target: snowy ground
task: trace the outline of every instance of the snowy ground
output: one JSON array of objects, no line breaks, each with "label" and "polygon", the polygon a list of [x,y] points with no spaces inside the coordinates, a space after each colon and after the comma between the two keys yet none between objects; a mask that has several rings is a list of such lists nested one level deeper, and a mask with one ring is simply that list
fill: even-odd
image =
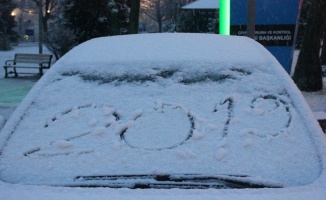
[{"label": "snowy ground", "polygon": [[[20,78],[10,78],[6,79],[4,78],[5,74],[3,66],[6,60],[12,60],[15,53],[38,53],[39,51],[38,47],[38,43],[20,43],[18,46],[14,46],[12,50],[8,51],[0,51],[0,66],[1,64],[0,71],[0,130],[11,114],[19,104],[21,100],[25,97],[28,92],[38,80],[37,78],[28,77]],[[44,53],[51,53],[44,46],[43,48]]]},{"label": "snowy ground", "polygon": [[[13,59],[15,53],[38,53],[38,43],[21,43],[17,46],[14,46],[12,50],[8,51],[0,51],[0,61],[1,65],[0,70],[0,130],[11,114],[19,104],[20,102],[36,82],[38,80],[34,78],[12,78],[4,79],[4,70],[2,66],[6,60],[10,60]],[[323,80],[324,84],[324,90],[317,92],[303,92],[303,94],[315,115],[317,119],[326,119],[326,76]],[[298,51],[295,51],[294,58],[293,66],[295,66],[298,54]],[[49,52],[44,46],[44,52],[49,54]]]}]

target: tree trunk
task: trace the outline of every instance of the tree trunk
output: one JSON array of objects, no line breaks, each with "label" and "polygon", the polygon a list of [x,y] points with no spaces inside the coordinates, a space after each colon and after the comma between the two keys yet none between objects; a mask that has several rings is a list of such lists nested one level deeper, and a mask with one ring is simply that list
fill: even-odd
[{"label": "tree trunk", "polygon": [[321,58],[321,65],[326,65],[326,22],[325,22],[324,26],[323,30],[324,28],[323,35],[323,43],[321,55],[320,60]]},{"label": "tree trunk", "polygon": [[162,31],[162,21],[161,6],[161,1],[159,0],[155,2],[156,10],[156,16],[159,29],[159,33],[163,32]]},{"label": "tree trunk", "polygon": [[158,23],[159,33],[162,33],[163,29],[162,31],[162,22],[160,17],[157,22]]},{"label": "tree trunk", "polygon": [[48,22],[50,15],[49,11],[48,13],[49,9],[49,5],[50,1],[48,0],[46,0],[45,3],[44,8],[45,6],[44,10],[43,21],[43,29],[44,33],[47,33],[48,31]]},{"label": "tree trunk", "polygon": [[307,91],[317,91],[323,89],[322,77],[322,73],[320,59],[319,55],[320,51],[320,41],[322,30],[323,24],[325,20],[326,6],[326,0],[312,0],[312,3],[305,32],[304,37],[303,43],[301,48],[293,77],[294,82],[295,82],[300,90]]},{"label": "tree trunk", "polygon": [[138,32],[139,17],[140,7],[140,0],[130,0],[130,12],[129,21],[130,19],[129,32],[131,34],[137,34]]},{"label": "tree trunk", "polygon": [[44,17],[43,15],[43,32],[46,33],[48,32],[48,20],[45,15]]}]

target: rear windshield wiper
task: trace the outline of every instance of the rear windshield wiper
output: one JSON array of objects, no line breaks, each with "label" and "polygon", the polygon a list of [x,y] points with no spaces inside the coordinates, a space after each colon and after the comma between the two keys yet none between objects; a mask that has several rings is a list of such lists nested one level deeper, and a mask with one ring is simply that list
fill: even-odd
[{"label": "rear windshield wiper", "polygon": [[79,187],[106,187],[115,188],[146,189],[150,188],[159,189],[169,189],[173,188],[186,189],[207,189],[211,188],[220,189],[225,189],[258,188],[280,188],[284,187],[283,184],[273,181],[267,181],[259,179],[259,180],[248,176],[242,175],[211,175],[189,174],[166,174],[154,175],[148,174],[150,175],[118,175],[96,176],[79,176],[75,178],[74,183],[68,185],[68,186]]}]

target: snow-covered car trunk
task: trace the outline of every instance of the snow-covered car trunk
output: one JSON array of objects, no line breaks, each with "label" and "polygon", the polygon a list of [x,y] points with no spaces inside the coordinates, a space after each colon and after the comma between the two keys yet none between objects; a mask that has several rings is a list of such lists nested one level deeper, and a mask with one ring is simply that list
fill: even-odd
[{"label": "snow-covered car trunk", "polygon": [[[325,147],[317,139],[322,135],[321,131],[300,94],[280,65],[264,48],[250,39],[239,37],[226,37],[214,35],[180,34],[154,34],[94,39],[77,47],[56,63],[53,67],[36,85],[14,114],[1,133],[0,178],[3,182],[25,184],[74,186],[113,186],[115,180],[119,180],[118,187],[129,187],[134,184],[151,182],[152,176],[179,176],[192,180],[196,177],[209,177],[210,183],[219,178],[225,180],[233,176],[233,183],[242,177],[247,182],[270,185],[277,187],[306,185],[315,181],[321,174],[324,168],[325,160],[319,150]],[[132,177],[132,181],[125,177]]]}]

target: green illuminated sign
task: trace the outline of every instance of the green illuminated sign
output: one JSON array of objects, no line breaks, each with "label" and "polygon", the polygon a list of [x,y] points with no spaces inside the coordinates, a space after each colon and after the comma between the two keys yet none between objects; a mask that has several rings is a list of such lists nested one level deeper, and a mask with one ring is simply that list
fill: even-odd
[{"label": "green illuminated sign", "polygon": [[230,35],[230,0],[220,0],[220,4],[219,21],[219,33],[225,35]]}]

